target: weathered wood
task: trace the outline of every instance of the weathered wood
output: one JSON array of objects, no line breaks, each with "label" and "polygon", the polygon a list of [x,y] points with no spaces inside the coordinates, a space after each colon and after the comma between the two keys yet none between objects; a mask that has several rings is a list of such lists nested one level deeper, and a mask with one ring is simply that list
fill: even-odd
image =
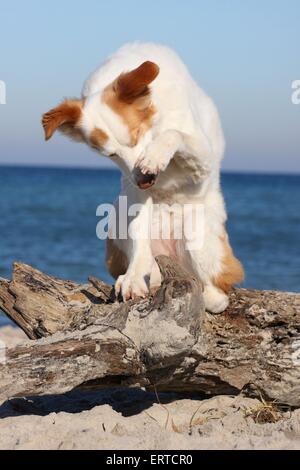
[{"label": "weathered wood", "polygon": [[96,388],[118,386],[142,386],[148,388],[155,385],[158,390],[198,392],[210,395],[223,393],[236,394],[242,390],[246,393],[260,393],[267,397],[292,406],[300,406],[300,352],[300,301],[300,295],[278,292],[237,289],[232,292],[229,307],[223,314],[215,316],[204,311],[201,284],[176,263],[165,257],[158,257],[164,281],[161,288],[146,299],[120,303],[115,299],[112,287],[94,278],[90,278],[87,284],[81,285],[48,276],[24,264],[15,264],[12,281],[0,280],[0,308],[22,328],[30,338],[35,339],[7,351],[7,359],[5,364],[0,365],[0,401],[15,396],[62,393],[77,387]]}]

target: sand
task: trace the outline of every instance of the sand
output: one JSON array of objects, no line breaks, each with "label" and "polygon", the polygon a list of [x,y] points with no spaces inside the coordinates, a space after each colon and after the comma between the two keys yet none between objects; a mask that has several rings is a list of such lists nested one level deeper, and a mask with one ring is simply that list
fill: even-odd
[{"label": "sand", "polygon": [[[264,418],[264,414],[257,415],[262,405],[259,400],[236,396],[220,396],[207,399],[187,398],[174,394],[159,394],[159,404],[155,394],[139,390],[114,389],[96,392],[73,392],[60,396],[13,399],[0,406],[0,449],[138,449],[164,450],[179,449],[187,450],[196,449],[300,449],[300,410],[272,411],[272,417],[279,421],[262,424],[255,422]],[[25,337],[21,331],[8,326],[0,329],[0,340],[5,341],[10,347],[23,341]],[[267,408],[268,420],[271,412]]]}]

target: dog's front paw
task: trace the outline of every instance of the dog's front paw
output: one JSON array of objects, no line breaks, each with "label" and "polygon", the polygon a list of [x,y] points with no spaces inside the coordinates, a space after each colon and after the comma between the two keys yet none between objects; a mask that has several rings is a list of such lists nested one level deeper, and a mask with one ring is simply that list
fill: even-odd
[{"label": "dog's front paw", "polygon": [[152,142],[154,143],[150,144],[146,150],[144,155],[137,161],[136,166],[143,174],[147,174],[156,175],[160,172],[165,170],[171,157],[165,154],[166,150],[163,146],[156,144],[158,143]]},{"label": "dog's front paw", "polygon": [[147,154],[137,162],[136,167],[137,168],[145,175],[149,174],[153,175],[157,175],[159,172],[164,170],[165,168],[164,166],[160,164],[159,160],[157,157],[155,158],[148,154]]},{"label": "dog's front paw", "polygon": [[115,287],[116,296],[121,295],[124,301],[125,301],[139,297],[145,298],[149,291],[145,278],[146,276],[137,275],[137,274],[128,272],[124,275],[119,276],[116,282]]}]

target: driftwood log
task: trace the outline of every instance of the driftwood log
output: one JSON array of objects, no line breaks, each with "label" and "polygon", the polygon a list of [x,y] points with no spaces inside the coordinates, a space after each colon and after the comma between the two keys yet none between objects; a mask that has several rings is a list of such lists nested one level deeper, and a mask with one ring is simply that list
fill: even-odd
[{"label": "driftwood log", "polygon": [[116,300],[112,287],[94,278],[90,278],[87,284],[82,285],[48,276],[27,265],[15,263],[11,282],[0,278],[0,307],[32,340],[6,351],[6,361],[0,364],[0,402],[12,397],[63,393],[78,387],[89,389],[120,386],[151,388],[155,386],[157,390],[202,393],[208,396],[219,394],[237,394],[242,391],[247,394],[258,395],[292,406],[300,406],[300,294],[242,289],[236,289],[231,294],[229,307],[222,315],[212,315],[205,312],[200,284],[178,265],[166,257],[158,257],[164,281],[161,288],[147,298],[123,303]]}]

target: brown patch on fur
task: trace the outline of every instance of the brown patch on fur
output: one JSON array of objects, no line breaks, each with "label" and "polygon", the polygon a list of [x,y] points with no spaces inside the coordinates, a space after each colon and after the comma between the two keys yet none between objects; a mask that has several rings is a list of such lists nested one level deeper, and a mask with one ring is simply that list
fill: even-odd
[{"label": "brown patch on fur", "polygon": [[[44,114],[42,118],[42,123],[45,133],[45,139],[48,140],[51,138],[56,130],[59,129],[63,132],[70,135],[74,132],[74,137],[77,138],[82,137],[82,133],[76,127],[80,119],[82,111],[82,100],[65,100],[63,103]],[[76,134],[80,133],[80,136]]]},{"label": "brown patch on fur", "polygon": [[159,67],[155,64],[149,61],[144,63],[139,67],[130,72],[121,75],[110,85],[106,89],[103,94],[102,99],[111,109],[119,115],[127,126],[131,137],[131,146],[135,146],[139,140],[152,125],[153,117],[156,110],[151,102],[150,89],[148,85],[156,78],[159,72]]},{"label": "brown patch on fur", "polygon": [[224,234],[220,237],[223,244],[223,250],[224,250],[222,262],[223,268],[221,273],[212,280],[215,285],[226,293],[230,291],[233,285],[242,282],[244,279],[244,272],[243,267],[241,263],[234,255],[231,247],[229,242],[228,235],[224,229]]},{"label": "brown patch on fur", "polygon": [[108,139],[108,135],[102,130],[99,128],[94,128],[90,135],[90,142],[93,148],[99,149],[103,148],[103,147]]},{"label": "brown patch on fur", "polygon": [[159,73],[159,69],[158,65],[150,61],[146,61],[137,68],[129,72],[121,74],[114,83],[114,88],[120,100],[128,104],[132,104],[136,99],[147,96],[150,94],[149,84],[156,78]]},{"label": "brown patch on fur", "polygon": [[118,276],[126,273],[128,266],[128,260],[125,254],[114,244],[113,240],[108,238],[106,246],[106,263],[108,270],[112,276],[117,280]]}]

